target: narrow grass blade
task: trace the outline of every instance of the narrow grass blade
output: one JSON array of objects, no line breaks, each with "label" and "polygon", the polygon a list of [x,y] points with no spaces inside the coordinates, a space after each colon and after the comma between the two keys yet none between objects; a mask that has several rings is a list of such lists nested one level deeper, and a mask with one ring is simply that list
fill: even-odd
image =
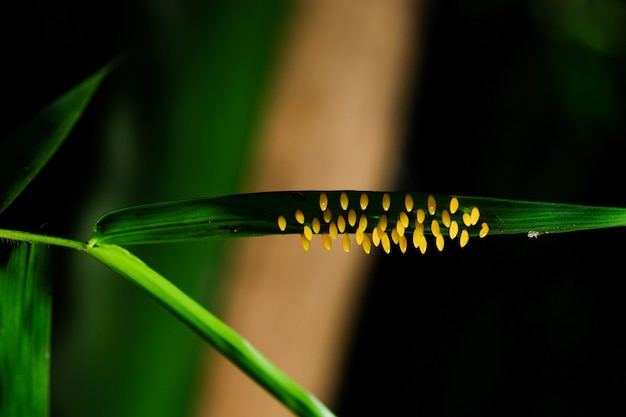
[{"label": "narrow grass blade", "polygon": [[8,417],[32,416],[36,417],[47,416],[49,407],[49,358],[51,315],[51,294],[44,274],[45,262],[45,247],[37,244],[22,243],[17,246],[0,248],[0,257],[4,259],[8,252],[6,263],[0,266],[0,415]]},{"label": "narrow grass blade", "polygon": [[[378,228],[380,232],[390,232],[395,228],[408,236],[422,227],[424,233],[433,233],[433,219],[443,228],[453,221],[458,224],[460,234],[465,230],[469,236],[530,233],[535,234],[568,232],[611,227],[626,226],[626,209],[476,197],[430,195],[425,193],[341,191],[285,191],[235,195],[203,199],[142,205],[120,209],[103,215],[96,223],[91,244],[143,244],[182,241],[199,238],[220,238],[258,236],[272,234],[302,233],[307,226],[315,233],[330,233],[333,225],[346,223],[339,233],[357,233],[362,226],[362,233],[371,233]],[[420,224],[418,211],[426,215]],[[279,217],[284,218],[283,229],[279,225]],[[381,218],[387,227],[381,228]],[[474,211],[478,214],[475,219],[471,217]],[[434,207],[429,207],[430,201],[434,201]],[[365,216],[365,226],[360,219]],[[403,227],[396,227],[399,220]],[[469,224],[463,216],[469,216]]]},{"label": "narrow grass blade", "polygon": [[0,213],[4,210],[22,191],[39,172],[53,155],[72,129],[78,120],[104,77],[111,70],[112,64],[105,67],[57,99],[42,111],[33,119],[7,137],[0,140]]},{"label": "narrow grass blade", "polygon": [[145,290],[223,354],[231,361],[299,416],[326,417],[334,416],[319,400],[302,388],[281,371],[237,333],[189,297],[169,281],[150,268],[138,258],[126,250],[116,245],[103,245],[89,249],[89,254]]}]

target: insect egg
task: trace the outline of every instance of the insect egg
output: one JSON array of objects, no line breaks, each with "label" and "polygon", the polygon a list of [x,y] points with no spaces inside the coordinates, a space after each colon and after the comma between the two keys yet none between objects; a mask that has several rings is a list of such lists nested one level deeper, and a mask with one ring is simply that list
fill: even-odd
[{"label": "insect egg", "polygon": [[420,234],[416,232],[414,232],[412,238],[413,245],[416,249],[419,247],[420,239]]},{"label": "insect egg", "polygon": [[365,210],[367,208],[369,201],[368,197],[366,193],[362,193],[360,197],[360,206],[362,210]]},{"label": "insect egg", "polygon": [[328,205],[328,198],[325,192],[320,194],[319,203],[320,209],[323,211],[325,211]]},{"label": "insect egg", "polygon": [[456,220],[453,220],[451,223],[449,230],[449,236],[451,240],[455,239],[458,234],[459,229],[458,224]]},{"label": "insect egg", "polygon": [[336,224],[334,223],[336,222],[331,222],[329,226],[329,231],[328,233],[332,239],[336,239],[338,236],[338,229]]},{"label": "insect egg", "polygon": [[363,242],[366,235],[365,234],[363,230],[359,229],[357,229],[355,233],[355,240],[357,244],[357,245],[361,245]]},{"label": "insect egg", "polygon": [[438,234],[436,238],[436,246],[437,248],[440,252],[443,251],[444,247],[444,238],[442,234]]},{"label": "insect egg", "polygon": [[370,254],[371,252],[371,241],[368,235],[364,235],[363,238],[362,243],[362,247],[364,251],[366,254]]},{"label": "insect egg", "polygon": [[416,216],[416,220],[418,224],[423,224],[425,220],[425,214],[424,210],[418,208]]},{"label": "insect egg", "polygon": [[483,222],[481,226],[481,230],[479,232],[479,237],[482,238],[483,238],[488,234],[489,230],[488,224],[485,222]]},{"label": "insect egg", "polygon": [[401,253],[406,253],[408,245],[408,244],[407,240],[405,236],[400,236],[398,244],[400,249]]},{"label": "insect egg", "polygon": [[307,225],[305,225],[303,230],[303,234],[309,241],[312,240],[313,234],[312,229]]},{"label": "insect egg", "polygon": [[445,208],[442,212],[442,223],[443,223],[445,227],[449,228],[451,224],[451,219],[450,214]]},{"label": "insect egg", "polygon": [[470,214],[466,213],[464,213],[462,217],[463,222],[468,228],[471,224],[471,218]]},{"label": "insect egg", "polygon": [[405,232],[406,229],[405,228],[401,221],[397,221],[396,223],[396,227],[393,229],[398,235],[399,236],[403,236]]},{"label": "insect egg", "polygon": [[371,239],[374,246],[378,247],[379,243],[380,245],[381,237],[381,233],[380,233],[378,228],[374,228],[371,235]]},{"label": "insect egg", "polygon": [[393,228],[391,231],[391,240],[394,244],[398,244],[399,242],[400,235],[398,233],[396,228]]},{"label": "insect egg", "polygon": [[450,212],[451,214],[455,214],[459,207],[459,202],[457,198],[456,197],[452,197],[450,201]]},{"label": "insect egg", "polygon": [[479,209],[477,207],[473,207],[471,211],[470,218],[471,223],[472,225],[476,225],[479,219],[480,215]]},{"label": "insect egg", "polygon": [[342,237],[342,247],[345,252],[348,253],[350,250],[351,243],[350,238],[348,234],[343,234]]},{"label": "insect egg", "polygon": [[377,226],[381,232],[383,232],[387,229],[388,221],[387,216],[383,214],[384,215],[381,215]]},{"label": "insect egg", "polygon": [[286,220],[282,215],[278,217],[278,226],[280,230],[281,231],[285,231],[287,224]]},{"label": "insect egg", "polygon": [[429,195],[427,201],[428,212],[432,215],[434,215],[436,211],[436,201],[433,195]]},{"label": "insect egg", "polygon": [[411,212],[413,208],[414,204],[414,202],[412,197],[410,194],[406,194],[405,197],[405,207],[407,212]]},{"label": "insect egg", "polygon": [[330,251],[332,248],[332,243],[331,239],[329,235],[325,233],[323,233],[322,236],[322,241],[324,248]]},{"label": "insect egg", "polygon": [[427,246],[427,241],[425,236],[424,235],[420,235],[419,248],[420,252],[423,254],[425,254],[428,244]]},{"label": "insect egg", "polygon": [[306,237],[303,232],[301,235],[301,244],[304,250],[308,252],[310,249],[310,245],[311,241],[310,240],[306,238]]},{"label": "insect egg", "polygon": [[468,230],[462,230],[460,237],[460,247],[462,248],[466,246],[469,240],[469,235],[467,231]]},{"label": "insect egg", "polygon": [[364,214],[362,214],[359,220],[358,230],[359,229],[364,231],[367,229],[368,219],[367,221],[367,216]]},{"label": "insect egg", "polygon": [[435,237],[440,235],[441,233],[439,224],[437,220],[433,220],[431,224],[431,231],[432,233]]},{"label": "insect egg", "polygon": [[383,195],[382,202],[382,206],[384,211],[388,211],[390,207],[391,201],[390,196],[388,193],[384,193]]},{"label": "insect egg", "polygon": [[320,230],[321,229],[321,225],[319,219],[315,218],[313,218],[311,227],[313,232],[317,234]]},{"label": "insect egg", "polygon": [[391,247],[391,243],[389,237],[387,233],[383,233],[381,237],[381,244],[384,251],[388,254],[390,253]]},{"label": "insect egg", "polygon": [[409,227],[409,218],[406,212],[401,212],[399,216],[399,221],[401,224],[405,229]]},{"label": "insect egg", "polygon": [[346,223],[345,218],[341,215],[339,215],[337,219],[337,227],[339,232],[342,233],[344,232],[346,227]]},{"label": "insect egg", "polygon": [[350,209],[350,210],[348,213],[348,222],[351,227],[354,227],[356,223],[357,219],[357,217],[356,213],[354,209]]},{"label": "insect egg", "polygon": [[298,209],[295,212],[295,217],[296,221],[300,224],[304,224],[305,220],[304,214],[303,214],[302,210]]},{"label": "insect egg", "polygon": [[344,192],[342,192],[340,196],[340,204],[343,210],[347,210],[349,202],[349,199],[346,193]]}]

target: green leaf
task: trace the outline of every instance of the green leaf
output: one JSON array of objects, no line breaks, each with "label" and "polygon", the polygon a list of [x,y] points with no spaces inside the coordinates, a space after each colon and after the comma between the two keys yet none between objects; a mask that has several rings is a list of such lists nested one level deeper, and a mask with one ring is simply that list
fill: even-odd
[{"label": "green leaf", "polygon": [[54,154],[65,139],[78,120],[104,77],[115,66],[111,63],[57,99],[42,111],[34,118],[8,136],[0,141],[0,212],[4,211],[32,180]]},{"label": "green leaf", "polygon": [[49,285],[44,276],[45,262],[45,245],[22,243],[15,247],[4,246],[0,248],[0,257],[4,258],[8,251],[8,261],[0,266],[0,415],[8,417],[35,416],[47,416],[49,405],[49,365],[51,314],[51,297]]},{"label": "green leaf", "polygon": [[90,255],[145,290],[229,359],[233,363],[299,416],[331,417],[334,415],[315,397],[306,391],[274,365],[241,336],[217,318],[130,252],[116,245],[102,245],[88,249]]},{"label": "green leaf", "polygon": [[[345,229],[339,227],[339,233],[357,233],[363,215],[368,222],[361,232],[369,234],[376,230],[390,234],[394,228],[407,236],[416,233],[418,209],[424,212],[423,233],[433,234],[433,220],[437,221],[443,235],[449,239],[444,210],[449,214],[450,222],[455,221],[459,227],[459,236],[465,229],[468,236],[527,233],[531,236],[547,233],[558,233],[611,227],[626,226],[626,209],[476,197],[433,195],[436,206],[432,214],[428,204],[429,195],[425,193],[341,191],[300,191],[296,192],[272,192],[234,195],[212,198],[142,205],[115,210],[102,216],[96,223],[91,245],[106,243],[119,244],[141,244],[184,241],[192,239],[258,236],[272,234],[302,233],[307,225],[315,231],[314,218],[320,223],[319,233],[331,233],[331,223],[338,225],[345,222]],[[325,211],[320,208],[320,198],[323,193],[328,200]],[[458,199],[459,207],[454,213],[450,206],[452,198]],[[278,224],[279,215],[285,218],[285,229],[280,231]],[[408,222],[400,227],[396,224],[403,217],[405,212]],[[301,210],[304,220],[300,223],[296,218],[296,210]],[[363,194],[367,199],[367,204],[360,204]],[[478,218],[470,217],[476,207]],[[383,199],[388,199],[388,208],[383,207]],[[382,218],[387,227],[380,228]],[[355,218],[349,214],[353,209]],[[465,214],[470,221],[464,221]],[[407,199],[413,202],[407,205]]]}]

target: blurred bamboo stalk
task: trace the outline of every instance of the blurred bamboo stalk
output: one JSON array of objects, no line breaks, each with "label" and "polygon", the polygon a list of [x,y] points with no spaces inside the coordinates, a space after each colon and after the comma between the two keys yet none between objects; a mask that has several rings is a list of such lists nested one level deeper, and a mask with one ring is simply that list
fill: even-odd
[{"label": "blurred bamboo stalk", "polygon": [[[382,1],[326,0],[311,2],[300,1],[295,7],[290,30],[261,132],[247,191],[295,189],[384,189],[394,187],[396,160],[400,156],[407,85],[415,76],[416,29],[420,3],[406,0]],[[342,252],[339,241],[329,253],[315,238],[310,252],[303,252],[296,236],[245,239],[234,245],[230,262],[225,272],[224,305],[218,315],[297,381],[331,407],[342,370],[342,358],[350,332],[353,317],[371,259],[355,248],[349,255]],[[201,387],[196,416],[288,416],[289,412],[224,359],[213,354],[207,362],[206,378]]]}]

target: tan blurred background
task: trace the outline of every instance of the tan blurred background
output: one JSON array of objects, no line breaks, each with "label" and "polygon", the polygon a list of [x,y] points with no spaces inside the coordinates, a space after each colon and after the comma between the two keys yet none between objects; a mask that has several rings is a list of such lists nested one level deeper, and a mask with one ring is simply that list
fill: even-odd
[{"label": "tan blurred background", "polygon": [[[394,184],[398,156],[401,152],[407,86],[415,80],[416,33],[419,23],[416,19],[419,3],[401,0],[387,1],[298,1],[290,21],[286,36],[288,41],[281,55],[269,106],[264,119],[247,191],[325,189],[391,189]],[[355,245],[347,256],[338,244],[328,253],[316,239],[309,253],[303,251],[296,235],[239,241],[232,250],[223,290],[222,319],[245,337],[281,369],[332,407],[342,368],[343,356],[370,259]],[[226,360],[207,349],[207,372],[198,403],[196,416],[291,416],[284,407]]]}]

